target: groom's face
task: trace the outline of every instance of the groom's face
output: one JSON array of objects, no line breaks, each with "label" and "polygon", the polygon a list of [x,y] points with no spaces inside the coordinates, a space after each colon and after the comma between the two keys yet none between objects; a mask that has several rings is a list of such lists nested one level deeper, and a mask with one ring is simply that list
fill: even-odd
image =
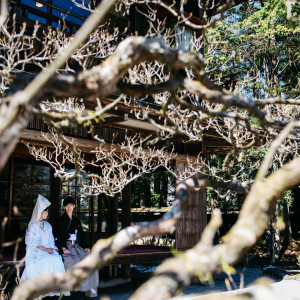
[{"label": "groom's face", "polygon": [[67,214],[73,214],[73,211],[75,207],[75,205],[71,203],[67,204],[69,205],[64,206],[64,208]]}]

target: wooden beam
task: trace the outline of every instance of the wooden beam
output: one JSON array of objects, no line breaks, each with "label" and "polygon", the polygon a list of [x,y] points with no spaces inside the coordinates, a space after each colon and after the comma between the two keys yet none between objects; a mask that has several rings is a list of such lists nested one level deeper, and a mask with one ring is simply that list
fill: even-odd
[{"label": "wooden beam", "polygon": [[110,264],[133,264],[149,262],[157,262],[173,256],[177,251],[162,251],[160,252],[153,252],[135,253],[117,254],[113,260]]},{"label": "wooden beam", "polygon": [[[51,133],[43,133],[43,134],[39,131],[31,130],[27,129],[23,129],[20,138],[20,142],[26,142],[30,143],[34,145],[46,147],[53,148],[52,144],[48,142],[45,136],[51,137]],[[96,141],[65,136],[83,152],[87,153],[91,153],[91,151],[100,146],[100,143]],[[101,146],[101,147],[108,151],[114,151],[118,153],[127,152],[119,146],[114,144],[107,143]],[[191,161],[191,159],[196,160],[197,156],[187,155],[181,154],[177,154],[174,160],[183,162],[187,162],[187,156]],[[146,153],[149,153],[149,151],[145,150]]]},{"label": "wooden beam", "polygon": [[100,127],[104,125],[115,123],[128,121],[128,115],[126,112],[125,114],[118,116],[112,116],[104,118],[104,119],[103,123],[95,125],[94,127]]}]

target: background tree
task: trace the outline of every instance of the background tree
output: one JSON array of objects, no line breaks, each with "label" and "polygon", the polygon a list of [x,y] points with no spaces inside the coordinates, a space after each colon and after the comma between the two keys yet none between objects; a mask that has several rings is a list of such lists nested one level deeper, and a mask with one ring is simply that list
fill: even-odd
[{"label": "background tree", "polygon": [[[227,18],[217,24],[214,28],[210,28],[207,33],[206,53],[207,69],[216,83],[240,95],[244,95],[250,99],[267,99],[271,97],[299,97],[299,83],[298,79],[299,69],[299,50],[297,46],[299,42],[299,7],[295,6],[292,16],[287,14],[285,1],[249,1],[248,3],[235,7],[226,13]],[[241,175],[240,179],[244,184],[253,182],[258,168],[267,151],[270,140],[258,148],[250,150],[240,156],[244,159],[237,165],[233,163],[233,167],[228,170],[236,175]],[[273,155],[273,171],[278,169],[295,154],[298,155],[297,143],[292,146],[290,141],[281,148],[286,148]],[[244,196],[232,193],[213,198],[219,198],[220,203],[219,207],[223,209],[235,209],[243,203]],[[273,105],[267,108],[270,115],[277,114],[279,120],[283,120],[288,116],[293,115],[293,110],[298,110],[293,106]],[[226,169],[222,168],[224,161],[220,156],[216,161],[214,175],[218,169],[218,176],[229,179],[230,177]],[[288,201],[282,201],[278,208],[283,206],[285,213],[284,219],[288,220],[288,203],[292,203]],[[275,226],[271,225],[268,232],[277,233],[277,237],[271,237],[267,240],[279,239],[279,233]],[[268,246],[274,254],[274,243],[270,243]],[[251,123],[256,124],[256,119],[250,116]],[[278,219],[274,219],[271,224],[276,224]],[[285,234],[285,240],[289,239],[289,235]],[[280,248],[275,251],[280,253]],[[285,233],[289,232],[288,227]],[[243,172],[239,171],[243,168]]]},{"label": "background tree", "polygon": [[207,39],[206,50],[207,71],[211,74],[217,84],[223,85],[227,89],[232,90],[251,99],[265,99],[271,97],[285,96],[291,98],[299,96],[299,84],[298,80],[299,66],[299,50],[297,45],[299,44],[299,8],[297,4],[293,9],[293,13],[288,19],[286,5],[284,1],[250,1],[234,8],[226,13],[226,20],[221,21],[213,28],[208,29],[206,35]]}]

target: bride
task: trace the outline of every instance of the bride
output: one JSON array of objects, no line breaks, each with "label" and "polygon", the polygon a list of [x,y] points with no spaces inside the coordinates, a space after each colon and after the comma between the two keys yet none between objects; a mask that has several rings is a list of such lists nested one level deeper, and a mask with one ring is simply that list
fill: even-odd
[{"label": "bride", "polygon": [[[44,272],[65,272],[64,264],[56,246],[55,245],[52,231],[52,227],[46,220],[48,216],[48,208],[51,203],[46,198],[39,194],[33,211],[32,216],[26,231],[25,240],[26,248],[25,267],[20,282],[38,275]],[[53,293],[49,293],[48,296],[59,296],[60,292],[55,292]],[[70,292],[64,292],[64,296],[70,295]]]}]

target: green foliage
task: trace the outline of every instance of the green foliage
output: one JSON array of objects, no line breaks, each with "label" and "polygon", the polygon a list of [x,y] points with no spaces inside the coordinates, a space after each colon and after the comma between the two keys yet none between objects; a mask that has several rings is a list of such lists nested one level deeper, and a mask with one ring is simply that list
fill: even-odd
[{"label": "green foliage", "polygon": [[159,171],[149,174],[144,174],[135,180],[132,184],[132,207],[166,207],[170,205],[169,202],[173,200],[174,196],[175,180],[174,175],[167,171]]},{"label": "green foliage", "polygon": [[159,207],[161,195],[154,192],[152,192],[151,195],[151,205],[155,207]]},{"label": "green foliage", "polygon": [[281,0],[269,0],[263,2],[265,6],[261,6],[261,1],[250,1],[249,4],[240,5],[229,11],[224,21],[218,23],[216,27],[208,30],[206,33],[207,40],[206,49],[206,58],[208,66],[208,70],[211,70],[211,76],[217,83],[222,85],[228,89],[234,90],[238,93],[250,98],[256,98],[263,99],[269,97],[281,96],[292,97],[299,95],[299,83],[298,79],[300,64],[300,50],[299,46],[300,42],[299,31],[300,4],[296,3],[293,7],[291,19],[287,19],[287,10],[285,1]]},{"label": "green foliage", "polygon": [[287,190],[289,191],[285,191],[282,196],[281,199],[280,204],[283,205],[291,205],[293,194],[291,190]]},{"label": "green foliage", "polygon": [[[242,96],[246,96],[250,99],[263,99],[275,97],[291,98],[299,96],[300,84],[299,78],[300,60],[300,38],[299,34],[300,4],[296,3],[292,6],[291,17],[287,15],[286,0],[268,0],[266,1],[251,1],[235,7],[226,13],[226,17],[213,28],[208,29],[205,33],[206,40],[205,47],[205,56],[208,72],[215,83]],[[258,148],[242,153],[243,160],[232,155],[228,160],[224,155],[219,155],[211,159],[212,176],[217,176],[225,181],[252,182],[267,151],[263,148]],[[224,191],[215,192],[210,190],[207,194],[208,202],[224,211],[231,210],[239,210],[244,200],[244,196],[233,193],[224,196]],[[288,118],[296,115],[294,105],[285,107],[284,115]],[[253,116],[247,116],[252,126],[261,127],[259,120]],[[291,197],[288,191],[283,196],[283,201],[288,203]],[[277,163],[273,161],[272,172],[278,168]]]},{"label": "green foliage", "polygon": [[[255,149],[252,149],[245,152],[242,161],[238,161],[237,158],[233,159],[228,165],[225,163],[226,155],[220,154],[216,156],[212,156],[209,162],[210,166],[209,170],[213,170],[217,176],[225,181],[232,181],[232,178],[236,178],[239,182],[252,182],[256,175],[259,167],[267,152],[266,148],[259,148]],[[231,193],[225,197],[221,197],[224,192],[220,190],[218,195],[217,191],[210,190],[207,192],[208,206],[212,205],[219,208],[224,212],[229,211],[239,211],[245,199],[245,195],[235,193]],[[209,177],[214,175],[208,172]],[[240,172],[242,166],[244,172]]]}]

